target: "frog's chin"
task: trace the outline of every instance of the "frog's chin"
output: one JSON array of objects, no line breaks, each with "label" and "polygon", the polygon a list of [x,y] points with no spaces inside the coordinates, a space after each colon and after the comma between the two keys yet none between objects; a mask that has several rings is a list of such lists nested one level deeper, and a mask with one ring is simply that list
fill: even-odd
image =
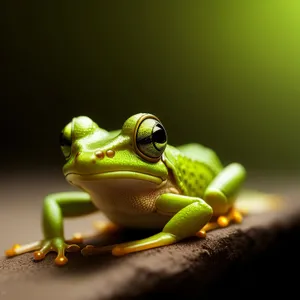
[{"label": "frog's chin", "polygon": [[105,179],[125,179],[138,180],[147,182],[159,185],[165,182],[166,180],[158,176],[151,175],[149,174],[131,171],[110,171],[112,172],[99,173],[91,174],[69,173],[65,175],[67,181],[71,183],[84,182],[95,181],[99,181]]}]

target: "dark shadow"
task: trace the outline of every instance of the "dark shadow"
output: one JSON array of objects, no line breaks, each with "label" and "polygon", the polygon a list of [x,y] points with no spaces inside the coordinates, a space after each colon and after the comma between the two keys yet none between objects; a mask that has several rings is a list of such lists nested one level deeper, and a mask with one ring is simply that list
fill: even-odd
[{"label": "dark shadow", "polygon": [[[109,268],[110,264],[119,263],[120,259],[121,260],[127,259],[128,255],[120,257],[113,256],[109,250],[105,253],[97,254],[89,256],[83,256],[80,252],[72,253],[67,253],[66,255],[69,261],[65,266],[55,268],[50,272],[55,272],[55,276],[69,274],[73,276],[81,276],[83,272],[97,272],[104,268]],[[109,234],[105,234],[99,235],[87,240],[85,244],[80,245],[81,249],[85,247],[85,245],[92,245],[96,247],[104,247],[108,245],[112,245],[121,243],[125,242],[129,242],[145,238],[157,233],[157,231],[151,230],[142,230],[126,229],[122,229],[117,232]],[[51,259],[54,264],[55,254],[53,253],[49,253],[47,259]],[[129,255],[133,255],[135,253],[129,254]]]}]

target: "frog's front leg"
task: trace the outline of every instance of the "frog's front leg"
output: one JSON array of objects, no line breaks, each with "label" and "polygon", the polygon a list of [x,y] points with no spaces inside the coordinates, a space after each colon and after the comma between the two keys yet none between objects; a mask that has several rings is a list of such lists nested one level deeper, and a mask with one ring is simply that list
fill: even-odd
[{"label": "frog's front leg", "polygon": [[124,255],[130,253],[172,244],[188,237],[195,236],[198,231],[210,220],[213,212],[211,207],[206,202],[199,198],[175,194],[167,193],[162,195],[157,199],[156,206],[158,213],[164,214],[173,216],[164,227],[161,232],[150,237],[136,241],[115,245],[111,247],[98,247],[88,246],[82,249],[82,255],[91,255],[112,249],[112,254],[118,256]]},{"label": "frog's front leg", "polygon": [[205,225],[197,235],[201,237],[205,236],[206,232],[213,229],[220,227],[226,227],[232,222],[240,223],[242,220],[242,212],[241,212],[234,208],[234,203],[241,186],[244,181],[246,174],[246,172],[243,166],[237,163],[232,163],[223,169],[215,178],[210,184],[207,188],[204,195],[204,200],[213,207],[214,213],[214,217],[216,220]]},{"label": "frog's front leg", "polygon": [[6,256],[10,257],[13,256],[36,250],[33,255],[35,260],[40,260],[44,258],[48,252],[52,251],[57,252],[57,256],[54,262],[58,265],[63,265],[68,261],[65,255],[66,251],[70,252],[80,250],[79,246],[75,244],[70,245],[64,240],[63,218],[66,217],[72,217],[85,215],[97,211],[97,209],[92,202],[89,195],[83,192],[63,192],[65,193],[50,194],[45,198],[43,206],[43,225],[44,239],[40,241],[24,245],[15,245],[10,249],[6,251]]}]

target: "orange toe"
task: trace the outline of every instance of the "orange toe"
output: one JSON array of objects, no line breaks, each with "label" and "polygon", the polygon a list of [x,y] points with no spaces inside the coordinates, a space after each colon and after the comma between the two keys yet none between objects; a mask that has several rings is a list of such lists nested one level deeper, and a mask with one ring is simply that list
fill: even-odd
[{"label": "orange toe", "polygon": [[196,235],[197,236],[201,238],[205,238],[206,236],[206,232],[207,231],[201,230],[197,232]]},{"label": "orange toe", "polygon": [[10,249],[9,249],[5,251],[5,255],[8,257],[12,257],[16,255],[16,253],[14,249],[12,248]]},{"label": "orange toe", "polygon": [[228,218],[224,217],[225,216],[220,216],[217,221],[217,222],[220,227],[224,227],[228,226],[229,222]]},{"label": "orange toe", "polygon": [[65,265],[68,261],[68,259],[64,256],[57,256],[55,260],[55,264],[59,266]]},{"label": "orange toe", "polygon": [[35,251],[33,254],[35,260],[41,260],[45,258],[45,254],[43,252],[39,251]]}]

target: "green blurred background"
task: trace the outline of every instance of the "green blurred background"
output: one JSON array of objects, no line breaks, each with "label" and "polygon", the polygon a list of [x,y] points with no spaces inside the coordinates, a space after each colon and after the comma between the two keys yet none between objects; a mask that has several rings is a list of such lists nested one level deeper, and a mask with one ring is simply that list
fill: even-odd
[{"label": "green blurred background", "polygon": [[2,28],[1,59],[1,143],[2,169],[59,168],[64,162],[58,143],[58,137],[61,130],[74,116],[87,115],[107,130],[119,128],[130,115],[140,112],[154,113],[161,119],[168,132],[170,144],[177,145],[190,142],[198,142],[215,149],[224,162],[239,161],[250,170],[300,171],[300,1],[221,1],[97,1],[49,2],[4,1],[1,11]]}]

